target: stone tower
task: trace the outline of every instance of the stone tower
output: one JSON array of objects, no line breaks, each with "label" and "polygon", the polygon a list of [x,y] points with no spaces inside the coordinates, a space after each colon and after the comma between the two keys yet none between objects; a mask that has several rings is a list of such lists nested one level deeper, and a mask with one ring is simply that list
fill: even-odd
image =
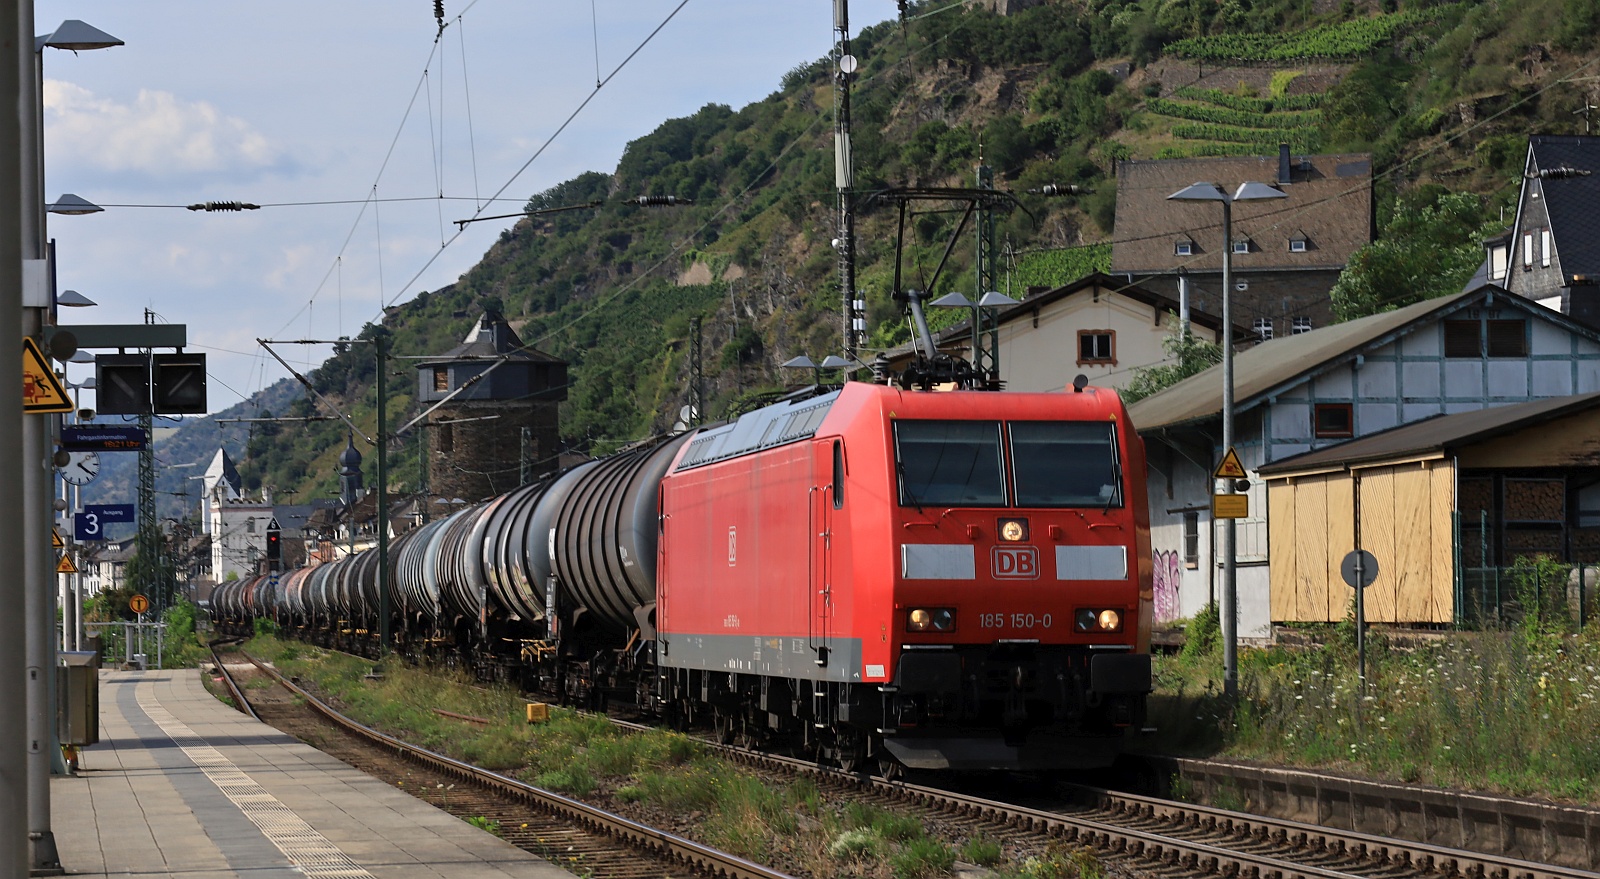
[{"label": "stone tower", "polygon": [[506,492],[521,484],[525,455],[532,478],[555,471],[558,453],[558,406],[567,396],[567,363],[524,345],[506,321],[497,303],[485,302],[483,315],[460,347],[419,363],[417,402],[426,407],[450,397],[449,401],[432,413],[428,423],[430,495],[473,502]]}]

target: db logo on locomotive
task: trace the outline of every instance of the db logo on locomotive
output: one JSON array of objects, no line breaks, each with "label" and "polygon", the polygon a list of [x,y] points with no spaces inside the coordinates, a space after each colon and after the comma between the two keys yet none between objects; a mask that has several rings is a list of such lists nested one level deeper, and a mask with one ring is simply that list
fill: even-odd
[{"label": "db logo on locomotive", "polygon": [[1034,547],[1009,547],[997,546],[993,548],[992,559],[993,576],[1002,579],[1037,579],[1039,575],[1038,550]]}]

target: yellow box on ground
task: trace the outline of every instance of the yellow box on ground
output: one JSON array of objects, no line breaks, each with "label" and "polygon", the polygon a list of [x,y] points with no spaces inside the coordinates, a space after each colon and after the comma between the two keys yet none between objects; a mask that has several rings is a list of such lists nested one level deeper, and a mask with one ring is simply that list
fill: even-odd
[{"label": "yellow box on ground", "polygon": [[549,705],[544,703],[527,703],[526,708],[527,724],[548,722],[550,715]]}]

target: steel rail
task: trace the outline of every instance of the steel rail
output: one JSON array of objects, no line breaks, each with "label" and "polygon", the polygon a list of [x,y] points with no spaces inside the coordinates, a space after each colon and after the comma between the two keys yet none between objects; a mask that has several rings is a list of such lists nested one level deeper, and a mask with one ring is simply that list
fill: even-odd
[{"label": "steel rail", "polygon": [[247,699],[220,657],[217,648],[223,644],[234,643],[242,639],[234,638],[222,638],[211,641],[207,645],[217,669],[230,696],[234,701],[237,709],[257,721],[261,719]]},{"label": "steel rail", "polygon": [[1166,824],[1287,844],[1312,845],[1321,850],[1352,854],[1386,863],[1417,865],[1434,872],[1501,879],[1600,879],[1600,873],[1463,850],[1288,820],[1268,818],[1228,810],[1094,788],[1076,786],[1094,799],[1101,811],[1140,821],[1156,821]]},{"label": "steel rail", "polygon": [[498,790],[546,812],[620,840],[647,852],[685,865],[704,874],[724,879],[794,879],[788,875],[661,830],[644,825],[578,801],[407,743],[350,719],[249,654],[242,654],[259,669],[291,692],[304,699],[308,706],[344,730],[406,758],[473,783]]}]

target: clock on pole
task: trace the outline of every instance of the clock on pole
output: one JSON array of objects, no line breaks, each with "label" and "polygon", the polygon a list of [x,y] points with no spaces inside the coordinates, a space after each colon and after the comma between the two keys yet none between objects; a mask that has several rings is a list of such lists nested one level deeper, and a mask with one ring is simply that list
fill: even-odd
[{"label": "clock on pole", "polygon": [[59,470],[63,480],[70,484],[81,486],[93,481],[100,471],[100,462],[98,456],[95,452],[71,452],[68,463]]}]

